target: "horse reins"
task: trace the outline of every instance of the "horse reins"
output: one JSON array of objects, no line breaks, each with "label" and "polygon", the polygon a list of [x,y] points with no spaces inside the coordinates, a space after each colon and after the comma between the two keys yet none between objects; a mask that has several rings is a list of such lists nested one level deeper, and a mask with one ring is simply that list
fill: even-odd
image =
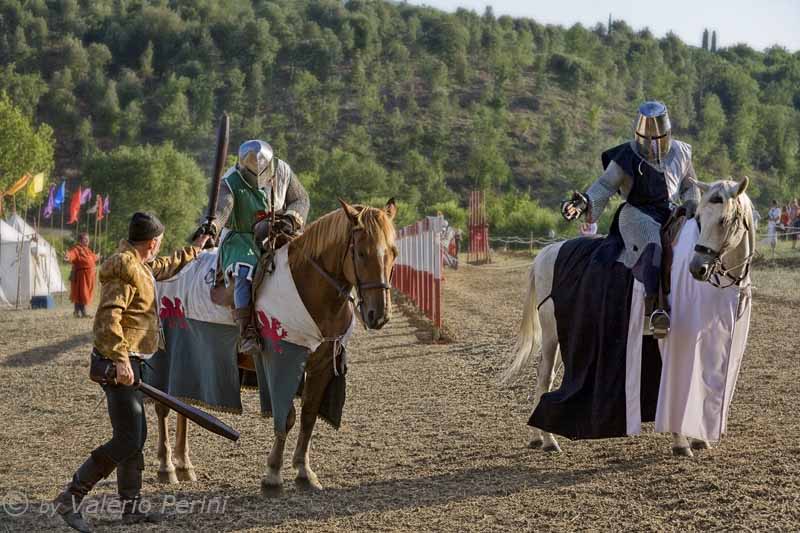
[{"label": "horse reins", "polygon": [[[740,263],[731,267],[726,267],[721,257],[729,251],[722,248],[718,251],[702,245],[695,245],[694,251],[712,257],[711,272],[707,281],[714,287],[725,289],[735,285],[737,286],[749,276],[750,272],[751,262],[755,255],[755,250],[751,251],[749,255]],[[745,230],[749,232],[750,230],[746,220],[740,221],[738,216],[734,223],[743,223]],[[732,271],[744,267],[741,275],[735,276],[730,274]],[[730,282],[726,285],[722,285],[721,277],[727,278]],[[700,219],[696,218],[698,229],[701,229]]]},{"label": "horse reins", "polygon": [[351,231],[348,241],[347,249],[341,263],[341,270],[344,271],[344,265],[349,251],[353,266],[353,270],[356,283],[352,286],[356,288],[357,299],[354,299],[348,287],[337,280],[329,273],[313,258],[304,252],[305,257],[322,277],[336,290],[340,297],[345,298],[357,308],[361,317],[362,322],[365,322],[363,307],[363,302],[362,291],[372,289],[390,290],[392,285],[384,281],[362,283],[358,273],[355,246],[355,236],[357,232],[363,231],[363,228],[358,227],[354,227]]}]

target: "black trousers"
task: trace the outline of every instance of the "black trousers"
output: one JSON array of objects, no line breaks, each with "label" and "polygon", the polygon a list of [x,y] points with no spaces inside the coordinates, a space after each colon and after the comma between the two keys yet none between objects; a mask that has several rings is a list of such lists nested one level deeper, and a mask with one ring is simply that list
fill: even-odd
[{"label": "black trousers", "polygon": [[[104,385],[103,389],[106,395],[109,415],[113,430],[112,438],[93,452],[99,453],[120,465],[135,461],[141,463],[141,455],[147,435],[147,427],[143,401],[143,393],[136,387],[120,385]],[[135,379],[138,381],[141,377],[142,360],[133,356],[130,360]]]}]

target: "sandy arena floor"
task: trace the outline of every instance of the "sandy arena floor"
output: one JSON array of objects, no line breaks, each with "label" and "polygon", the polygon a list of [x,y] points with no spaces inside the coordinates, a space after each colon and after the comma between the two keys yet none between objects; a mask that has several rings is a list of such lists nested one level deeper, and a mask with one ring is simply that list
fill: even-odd
[{"label": "sandy arena floor", "polygon": [[[527,259],[500,256],[494,265],[448,271],[445,286],[445,319],[451,344],[429,344],[429,335],[399,311],[381,332],[359,332],[351,347],[348,397],[342,430],[318,424],[311,460],[326,490],[312,494],[294,487],[292,467],[284,465],[285,489],[280,497],[266,498],[258,488],[272,437],[271,422],[258,416],[256,393],[247,392],[244,416],[219,415],[243,434],[238,446],[192,426],[192,455],[200,480],[176,487],[156,483],[155,416],[150,409],[145,496],[168,512],[168,519],[159,525],[123,527],[107,511],[89,517],[97,531],[356,531],[797,530],[800,526],[800,421],[797,417],[799,393],[800,270],[794,265],[758,268],[750,340],[732,409],[728,435],[719,445],[690,459],[673,458],[668,436],[652,434],[609,441],[561,442],[564,453],[555,455],[525,448],[534,368],[509,389],[498,386],[497,375],[513,342],[519,319]],[[48,504],[91,449],[111,435],[101,390],[87,379],[91,321],[74,319],[66,303],[56,311],[1,311],[0,358],[0,450],[0,531],[68,531]],[[92,494],[97,506],[116,491],[112,477]],[[285,456],[288,464],[294,444],[294,431]]]}]

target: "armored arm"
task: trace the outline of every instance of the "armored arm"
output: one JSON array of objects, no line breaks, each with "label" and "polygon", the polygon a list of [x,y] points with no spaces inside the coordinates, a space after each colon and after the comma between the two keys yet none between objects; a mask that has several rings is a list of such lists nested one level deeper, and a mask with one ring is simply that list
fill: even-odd
[{"label": "armored arm", "polygon": [[294,231],[299,231],[304,225],[307,219],[310,207],[309,195],[304,187],[287,163],[281,161],[278,166],[278,172],[286,172],[290,175],[285,200],[285,205],[283,214],[291,218],[294,226]]},{"label": "armored arm", "polygon": [[587,190],[585,196],[587,197],[589,205],[587,215],[587,222],[595,222],[599,219],[608,203],[609,199],[621,189],[626,178],[626,175],[622,168],[612,160],[605,171]]},{"label": "armored arm", "polygon": [[219,194],[216,206],[215,217],[213,221],[209,222],[207,216],[203,216],[199,222],[199,226],[193,235],[190,240],[193,241],[202,235],[207,234],[212,237],[206,247],[214,246],[212,241],[216,241],[222,230],[225,227],[234,207],[234,198],[227,184],[223,181],[220,185]]},{"label": "armored arm", "polygon": [[687,218],[693,218],[701,198],[701,193],[699,188],[696,183],[696,174],[691,161],[689,161],[687,171],[680,183],[679,188],[679,195],[681,203],[685,208]]}]

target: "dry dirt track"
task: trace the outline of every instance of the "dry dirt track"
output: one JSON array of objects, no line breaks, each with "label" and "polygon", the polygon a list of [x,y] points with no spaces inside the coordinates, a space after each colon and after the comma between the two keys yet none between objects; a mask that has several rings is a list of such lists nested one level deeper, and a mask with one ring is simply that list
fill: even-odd
[{"label": "dry dirt track", "polygon": [[[447,271],[445,317],[453,343],[436,345],[425,343],[408,317],[398,313],[381,332],[360,332],[352,345],[347,404],[343,427],[338,433],[320,424],[311,457],[326,491],[313,495],[294,488],[291,467],[284,466],[285,494],[271,499],[260,495],[259,484],[272,434],[271,424],[257,416],[257,398],[248,393],[245,416],[221,416],[243,433],[239,446],[192,428],[193,458],[201,479],[175,488],[156,484],[155,423],[150,411],[145,493],[156,504],[168,503],[169,519],[158,526],[123,528],[108,513],[90,517],[100,531],[375,531],[768,530],[800,530],[800,422],[797,417],[800,386],[797,345],[800,322],[799,270],[763,269],[756,272],[756,296],[750,342],[732,411],[729,436],[718,447],[688,460],[671,457],[668,436],[652,435],[602,442],[561,442],[565,453],[551,456],[525,447],[533,369],[513,388],[499,388],[496,378],[517,326],[525,272],[518,258],[500,258],[495,266]],[[102,406],[93,411],[102,393],[85,378],[90,322],[72,319],[66,306],[55,312],[1,312],[0,350],[0,496],[13,512],[27,502],[29,509],[14,519],[0,507],[0,531],[67,531],[58,519],[46,515],[47,503],[92,448],[106,438],[110,428]],[[204,512],[178,513],[172,501],[198,501],[227,496],[224,513]],[[107,482],[94,493],[96,498],[114,493],[114,484]]]}]

